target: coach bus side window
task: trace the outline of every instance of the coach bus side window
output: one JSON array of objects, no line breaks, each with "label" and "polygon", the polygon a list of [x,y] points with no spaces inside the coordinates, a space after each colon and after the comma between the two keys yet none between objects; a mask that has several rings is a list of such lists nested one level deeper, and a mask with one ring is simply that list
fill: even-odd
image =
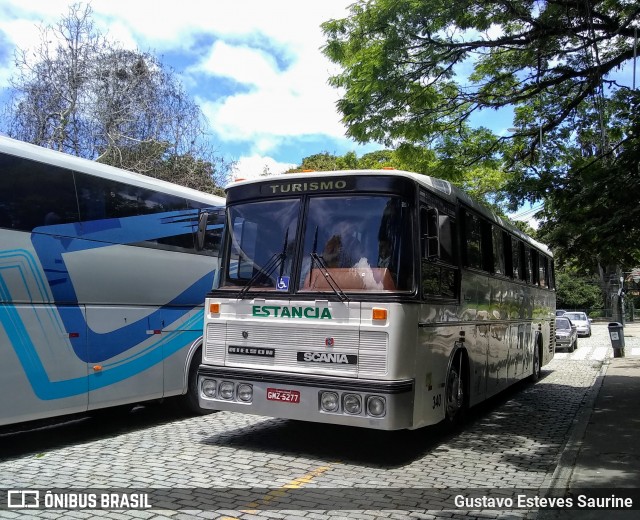
[{"label": "coach bus side window", "polygon": [[434,296],[442,298],[452,299],[457,297],[457,268],[452,265],[455,258],[453,246],[455,242],[455,220],[446,215],[439,215],[438,211],[433,208],[422,207],[420,211],[420,225],[422,258],[421,263],[421,279],[422,293],[424,297]]},{"label": "coach bus side window", "polygon": [[505,262],[504,235],[502,229],[496,226],[492,226],[493,244],[493,271],[495,274],[504,275],[506,274]]},{"label": "coach bus side window", "polygon": [[[122,239],[130,238],[133,230],[144,226],[146,238],[132,245],[182,252],[195,252],[195,243],[191,226],[185,224],[185,219],[190,213],[187,202],[184,198],[81,173],[76,173],[76,181],[82,222],[107,219],[118,219],[122,228]],[[157,217],[144,218],[155,214]]]},{"label": "coach bus side window", "polygon": [[78,221],[77,203],[72,171],[9,155],[3,154],[0,159],[0,208],[2,215],[1,227],[30,232],[37,227],[69,223]]},{"label": "coach bus side window", "polygon": [[439,225],[438,218],[438,211],[432,208],[421,208],[421,227],[423,246],[423,256],[432,259],[436,259],[440,258]]},{"label": "coach bus side window", "polygon": [[548,268],[548,258],[540,253],[539,255],[539,278],[540,286],[545,288],[549,287]]},{"label": "coach bus side window", "polygon": [[471,268],[482,269],[483,267],[482,250],[482,231],[480,219],[471,213],[465,212],[465,224],[464,228],[465,232],[466,254],[466,265]]},{"label": "coach bus side window", "polygon": [[531,250],[528,246],[524,246],[524,269],[523,273],[524,273],[523,279],[529,283],[533,283],[532,278],[532,261]]},{"label": "coach bus side window", "polygon": [[512,237],[511,239],[512,249],[512,277],[517,280],[522,279],[523,272],[522,267],[522,257],[521,250],[522,242]]}]

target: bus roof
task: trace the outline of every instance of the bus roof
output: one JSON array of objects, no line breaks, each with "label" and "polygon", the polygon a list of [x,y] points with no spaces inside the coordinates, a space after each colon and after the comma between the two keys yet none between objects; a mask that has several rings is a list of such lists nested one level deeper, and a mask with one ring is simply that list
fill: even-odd
[{"label": "bus roof", "polygon": [[90,175],[123,182],[136,186],[163,192],[208,204],[222,206],[226,203],[224,198],[151,177],[118,168],[24,142],[0,135],[0,152],[28,159],[69,169]]},{"label": "bus roof", "polygon": [[303,179],[325,178],[337,175],[350,176],[392,176],[396,175],[408,178],[432,192],[454,204],[461,202],[495,223],[507,229],[519,238],[552,257],[553,255],[548,247],[532,238],[472,198],[462,190],[447,181],[424,174],[400,170],[381,170],[364,169],[360,170],[343,170],[308,172],[272,175],[251,179],[234,181],[225,187],[225,191],[250,184],[256,184],[281,180],[291,181],[293,177]]}]

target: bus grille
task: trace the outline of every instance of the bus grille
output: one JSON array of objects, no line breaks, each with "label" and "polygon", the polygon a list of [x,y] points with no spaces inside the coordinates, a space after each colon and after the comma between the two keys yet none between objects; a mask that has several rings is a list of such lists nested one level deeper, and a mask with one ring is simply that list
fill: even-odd
[{"label": "bus grille", "polygon": [[206,334],[204,348],[204,357],[203,361],[220,365],[224,364],[224,344],[226,333],[226,323],[208,323],[206,329]]},{"label": "bus grille", "polygon": [[388,348],[388,334],[385,332],[362,331],[360,335],[359,366],[359,375],[363,377],[374,376],[383,376],[387,374],[388,368],[387,358]]},{"label": "bus grille", "polygon": [[[286,327],[254,326],[249,327],[241,323],[227,323],[225,335],[221,336],[222,330],[207,328],[206,356],[208,360],[229,366],[258,367],[278,369],[302,369],[306,372],[333,373],[348,376],[373,377],[386,375],[388,370],[387,363],[388,337],[387,332],[373,332],[350,329],[341,330],[337,327],[329,328],[299,329]],[[300,363],[297,358],[298,352],[335,352],[358,355],[358,365],[331,363]],[[254,347],[262,349],[272,349],[276,352],[274,356],[225,353],[231,346],[240,347]],[[326,343],[327,338],[332,338],[334,343],[333,347],[327,348]],[[243,331],[248,332],[248,338],[243,338]],[[217,335],[215,340],[211,340],[211,334]]]}]

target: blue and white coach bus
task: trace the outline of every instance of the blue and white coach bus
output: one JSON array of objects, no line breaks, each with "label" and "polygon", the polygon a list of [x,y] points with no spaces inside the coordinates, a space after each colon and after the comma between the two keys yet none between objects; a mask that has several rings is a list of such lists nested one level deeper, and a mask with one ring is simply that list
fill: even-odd
[{"label": "blue and white coach bus", "polygon": [[523,378],[538,379],[541,367],[553,358],[555,347],[555,298],[551,252],[544,246],[503,221],[446,181],[402,171],[342,171],[325,173],[285,175],[235,183],[228,188],[220,285],[206,299],[203,362],[199,370],[200,405],[205,408],[386,430],[413,429],[443,421],[458,422],[466,410]]},{"label": "blue and white coach bus", "polygon": [[[183,394],[186,405],[197,405],[196,381],[203,322],[203,298],[217,281],[217,260],[225,199],[0,136],[0,396],[0,425],[9,424]],[[202,210],[210,215],[205,244],[198,248],[195,241]],[[220,224],[216,224],[216,212],[220,213]]]}]

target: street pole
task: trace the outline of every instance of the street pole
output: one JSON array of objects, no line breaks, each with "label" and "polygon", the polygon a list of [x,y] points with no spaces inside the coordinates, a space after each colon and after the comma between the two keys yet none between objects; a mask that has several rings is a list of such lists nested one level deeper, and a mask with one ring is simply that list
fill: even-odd
[{"label": "street pole", "polygon": [[624,301],[624,276],[621,276],[620,279],[619,301],[620,307],[620,313],[621,323],[624,328],[625,324]]}]

